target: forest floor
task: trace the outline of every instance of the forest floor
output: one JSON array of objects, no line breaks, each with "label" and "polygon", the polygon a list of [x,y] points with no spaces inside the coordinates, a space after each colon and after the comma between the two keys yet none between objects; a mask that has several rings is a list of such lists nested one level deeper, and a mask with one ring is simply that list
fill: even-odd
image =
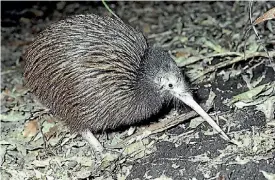
[{"label": "forest floor", "polygon": [[[185,109],[185,113],[180,115],[174,110],[156,122],[132,129],[97,135],[104,146],[121,148],[114,151],[109,149],[102,160],[95,156],[89,145],[81,136],[69,133],[66,127],[49,116],[41,116],[43,111],[23,85],[23,62],[21,56],[27,46],[37,34],[53,22],[74,14],[93,13],[101,15],[111,16],[110,12],[99,2],[1,2],[1,143],[0,158],[2,179],[115,179],[156,179],[161,180],[184,179],[217,179],[221,180],[238,179],[254,180],[269,179],[275,179],[275,122],[274,118],[275,86],[275,67],[274,63],[275,49],[275,21],[267,21],[256,26],[260,38],[250,29],[249,2],[116,2],[108,3],[110,7],[122,20],[143,32],[151,45],[158,46],[168,50],[189,79],[196,100],[200,103],[208,105],[208,112],[231,138],[240,143],[236,145],[226,142],[205,122],[193,112],[189,112]],[[275,6],[275,2],[254,2],[251,17],[253,21],[268,10]]]}]

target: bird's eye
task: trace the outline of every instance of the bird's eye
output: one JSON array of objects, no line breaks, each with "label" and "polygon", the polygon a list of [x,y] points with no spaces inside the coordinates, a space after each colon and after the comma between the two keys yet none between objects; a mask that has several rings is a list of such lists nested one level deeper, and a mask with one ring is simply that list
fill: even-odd
[{"label": "bird's eye", "polygon": [[171,88],[173,87],[173,84],[172,85],[171,83],[167,85]]}]

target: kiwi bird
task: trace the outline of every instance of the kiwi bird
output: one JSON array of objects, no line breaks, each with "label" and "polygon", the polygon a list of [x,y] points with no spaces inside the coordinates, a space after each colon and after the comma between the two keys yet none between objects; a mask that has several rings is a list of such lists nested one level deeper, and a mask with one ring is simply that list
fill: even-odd
[{"label": "kiwi bird", "polygon": [[163,105],[175,99],[183,102],[192,108],[199,114],[216,130],[229,140],[227,136],[204,110],[194,101],[185,81],[182,73],[168,53],[162,49],[149,46],[143,34],[119,19],[113,19],[109,17],[102,17],[91,14],[89,15],[76,15],[54,23],[40,33],[28,48],[24,54],[25,66],[24,70],[25,84],[31,91],[46,107],[50,109],[52,114],[67,124],[71,131],[80,133],[92,144],[96,144],[95,148],[102,150],[102,147],[93,134],[99,131],[104,131],[108,129],[115,129],[121,126],[130,125],[147,119],[153,115],[159,112]]}]

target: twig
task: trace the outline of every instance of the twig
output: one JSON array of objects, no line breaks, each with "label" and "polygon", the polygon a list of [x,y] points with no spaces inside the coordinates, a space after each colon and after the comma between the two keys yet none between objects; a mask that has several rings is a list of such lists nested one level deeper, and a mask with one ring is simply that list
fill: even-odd
[{"label": "twig", "polygon": [[260,42],[259,41],[260,45],[261,46],[262,46],[268,57],[268,60],[269,58],[271,65],[272,63],[272,59],[267,49],[264,45],[263,42],[262,42],[258,32],[256,28],[252,19],[252,9],[253,1],[250,1],[249,6],[249,18],[251,26],[257,38]]},{"label": "twig", "polygon": [[[131,136],[128,137],[121,142],[115,145],[111,146],[107,146],[107,148],[120,148],[124,147],[128,144],[130,144],[137,139],[139,139],[139,137],[145,138],[153,134],[159,133],[178,125],[179,124],[189,119],[199,116],[196,112],[192,111],[187,113],[186,113],[160,122],[152,124],[144,130],[145,129],[139,128],[139,129],[136,133]],[[208,106],[204,105],[202,107],[204,108],[206,112],[210,110],[211,106],[210,103]]]},{"label": "twig", "polygon": [[181,67],[189,65],[202,60],[207,59],[218,57],[234,56],[242,56],[242,53],[236,52],[222,52],[224,53],[209,54],[211,55],[196,57],[192,58],[192,60],[187,60],[177,63],[178,66]]},{"label": "twig", "polygon": [[44,150],[46,151],[48,146],[46,138],[44,133],[42,129],[43,129],[43,126],[42,126],[45,121],[44,119],[43,122],[39,122],[43,119],[42,118],[40,115],[38,120],[39,126],[39,130],[41,134],[44,146]]},{"label": "twig", "polygon": [[105,1],[106,0],[102,0],[102,2],[105,7],[112,15],[118,19],[120,19],[111,9],[107,4]]},{"label": "twig", "polygon": [[275,51],[273,51],[269,53],[269,55],[268,56],[265,52],[261,52],[251,53],[249,54],[245,57],[242,56],[236,57],[234,59],[221,62],[215,65],[211,66],[210,66],[202,72],[202,74],[191,80],[194,81],[203,76],[209,73],[217,70],[218,69],[223,68],[227,66],[231,65],[244,60],[250,59],[256,57],[264,57],[268,58],[270,56],[274,57],[275,55]]}]

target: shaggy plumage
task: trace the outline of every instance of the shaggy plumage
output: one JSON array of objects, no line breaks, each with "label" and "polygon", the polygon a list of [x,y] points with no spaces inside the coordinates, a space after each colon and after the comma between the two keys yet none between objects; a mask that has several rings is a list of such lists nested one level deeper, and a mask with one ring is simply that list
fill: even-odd
[{"label": "shaggy plumage", "polygon": [[178,79],[182,81],[182,74],[167,52],[149,47],[144,36],[133,28],[125,24],[120,20],[107,17],[100,17],[96,15],[77,15],[58,22],[53,24],[41,33],[27,49],[24,58],[26,62],[24,74],[26,85],[39,100],[50,109],[53,114],[61,119],[69,126],[72,131],[82,131],[88,129],[94,132],[110,129],[114,129],[122,125],[129,125],[140,121],[145,120],[154,114],[158,113],[164,103],[172,100],[173,96],[166,92],[161,91],[161,87],[157,86],[155,82],[158,74],[163,71],[175,73]]}]

